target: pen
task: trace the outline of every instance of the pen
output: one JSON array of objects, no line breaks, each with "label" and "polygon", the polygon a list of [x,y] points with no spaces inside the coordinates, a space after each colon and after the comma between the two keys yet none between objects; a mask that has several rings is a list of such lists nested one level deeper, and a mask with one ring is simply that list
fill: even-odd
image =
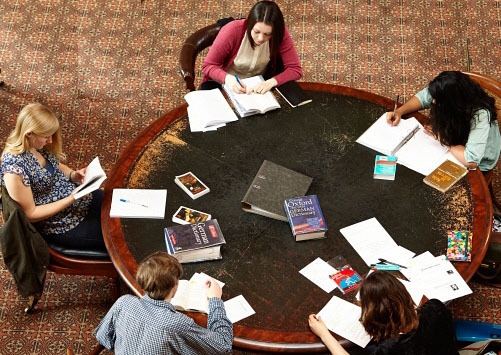
[{"label": "pen", "polygon": [[238,84],[243,88],[243,85],[239,79],[240,78],[236,75],[235,74],[235,78]]},{"label": "pen", "polygon": [[141,206],[147,208],[148,208],[148,206],[143,204],[137,203],[126,199],[122,199],[121,197],[120,201],[125,203],[129,203]]},{"label": "pen", "polygon": [[380,258],[377,259],[382,263],[390,264],[393,265],[397,266],[401,268],[405,268],[405,269],[408,267],[401,265],[400,265],[396,263],[394,263],[390,261]]},{"label": "pen", "polygon": [[401,268],[397,265],[391,264],[381,264],[377,263],[379,264],[371,264],[371,267],[377,269],[375,270],[392,271],[399,271],[400,269]]},{"label": "pen", "polygon": [[393,116],[391,120],[393,122],[395,120],[395,116],[398,104],[399,99],[399,95],[397,94],[395,101],[394,111],[393,112]]}]

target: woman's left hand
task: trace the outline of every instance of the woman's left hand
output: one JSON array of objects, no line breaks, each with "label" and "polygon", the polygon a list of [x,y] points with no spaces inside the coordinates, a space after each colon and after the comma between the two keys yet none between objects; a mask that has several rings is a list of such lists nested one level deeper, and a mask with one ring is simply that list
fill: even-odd
[{"label": "woman's left hand", "polygon": [[85,176],[86,168],[81,168],[83,169],[76,170],[71,173],[71,181],[75,183],[79,183],[79,184],[83,183],[84,178]]},{"label": "woman's left hand", "polygon": [[271,90],[277,84],[276,80],[272,78],[272,79],[267,80],[259,83],[253,87],[248,90],[247,93],[250,94],[254,93],[263,94]]}]

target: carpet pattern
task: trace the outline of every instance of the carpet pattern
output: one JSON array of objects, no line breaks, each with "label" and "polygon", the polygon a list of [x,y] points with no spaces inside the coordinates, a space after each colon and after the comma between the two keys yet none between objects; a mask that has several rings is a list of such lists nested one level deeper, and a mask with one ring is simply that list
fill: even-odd
[{"label": "carpet pattern", "polygon": [[[192,32],[223,17],[245,17],[255,0],[189,1],[165,0],[80,0],[0,1],[0,80],[6,83],[0,90],[0,137],[3,143],[13,126],[18,112],[27,103],[37,101],[47,104],[62,116],[62,128],[69,165],[75,168],[84,166],[98,155],[105,170],[109,171],[128,142],[157,117],[184,102],[185,88],[178,72],[177,57],[183,41]],[[501,0],[279,0],[281,7],[304,68],[303,80],[344,85],[366,90],[392,98],[399,93],[402,101],[409,98],[442,70],[471,70],[501,79]],[[71,344],[76,354],[86,354],[95,341],[91,333],[111,304],[105,279],[89,277],[73,277],[49,274],[44,295],[38,307],[40,312],[28,317],[22,313],[25,301],[20,299],[10,276],[1,262],[0,273],[0,354],[63,354],[66,347]],[[500,322],[499,290],[472,283],[476,293],[450,305],[458,318]],[[501,186],[500,172],[496,172],[494,180],[495,186]]]}]

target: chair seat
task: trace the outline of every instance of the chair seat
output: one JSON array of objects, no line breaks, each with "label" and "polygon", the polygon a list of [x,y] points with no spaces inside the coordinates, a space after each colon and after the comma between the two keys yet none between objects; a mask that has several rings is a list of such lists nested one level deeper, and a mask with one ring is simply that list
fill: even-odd
[{"label": "chair seat", "polygon": [[90,259],[99,259],[110,260],[107,251],[104,250],[86,247],[77,249],[64,246],[58,244],[53,242],[47,242],[48,247],[52,249],[61,254],[72,257]]}]

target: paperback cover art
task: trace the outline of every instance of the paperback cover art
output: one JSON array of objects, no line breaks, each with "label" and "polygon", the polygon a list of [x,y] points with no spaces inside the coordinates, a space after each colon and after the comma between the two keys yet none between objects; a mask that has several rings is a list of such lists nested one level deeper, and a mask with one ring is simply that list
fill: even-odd
[{"label": "paperback cover art", "polygon": [[376,155],[373,176],[375,179],[394,180],[395,178],[397,162],[397,158],[394,156],[390,156]]},{"label": "paperback cover art", "polygon": [[471,262],[471,254],[472,240],[473,234],[471,231],[463,230],[448,230],[447,258],[452,261],[456,261]]},{"label": "paperback cover art", "polygon": [[327,226],[316,194],[288,199],[284,201],[284,206],[291,228],[293,234],[297,241],[324,237],[327,230]]},{"label": "paperback cover art", "polygon": [[178,210],[174,214],[172,217],[172,221],[176,223],[183,224],[191,224],[195,223],[204,222],[211,219],[211,215],[194,209],[183,206],[180,206]]},{"label": "paperback cover art", "polygon": [[339,271],[331,275],[330,276],[332,280],[336,283],[338,287],[342,292],[344,294],[356,289],[361,285],[363,278],[348,264],[339,269]]},{"label": "paperback cover art", "polygon": [[191,172],[189,172],[182,175],[176,176],[175,179],[176,184],[181,187],[184,191],[194,199],[195,199],[209,192],[210,190],[206,185]]}]

